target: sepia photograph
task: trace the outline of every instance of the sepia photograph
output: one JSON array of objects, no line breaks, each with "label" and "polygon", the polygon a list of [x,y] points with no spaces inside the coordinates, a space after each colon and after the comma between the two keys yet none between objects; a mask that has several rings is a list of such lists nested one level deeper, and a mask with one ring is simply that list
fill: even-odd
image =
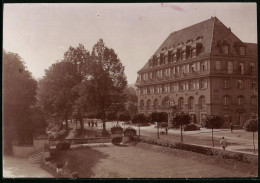
[{"label": "sepia photograph", "polygon": [[3,3],[2,116],[2,174],[4,179],[17,178],[147,178],[152,179],[165,178],[169,179],[180,178],[258,178],[258,72],[257,3],[174,3]]}]

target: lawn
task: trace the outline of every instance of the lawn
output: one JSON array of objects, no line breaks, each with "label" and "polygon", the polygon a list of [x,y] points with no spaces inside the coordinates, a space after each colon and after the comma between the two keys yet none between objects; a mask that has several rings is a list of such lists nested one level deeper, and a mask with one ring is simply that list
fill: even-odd
[{"label": "lawn", "polygon": [[174,149],[142,143],[132,143],[131,145],[125,146],[119,146],[109,145],[105,147],[96,147],[90,148],[74,149],[67,151],[62,151],[56,154],[57,161],[64,163],[68,158],[68,167],[74,171],[79,172],[80,177],[91,178],[175,178],[210,177],[253,177],[257,176],[257,167],[248,163],[245,163],[229,159],[224,159],[191,152]]}]

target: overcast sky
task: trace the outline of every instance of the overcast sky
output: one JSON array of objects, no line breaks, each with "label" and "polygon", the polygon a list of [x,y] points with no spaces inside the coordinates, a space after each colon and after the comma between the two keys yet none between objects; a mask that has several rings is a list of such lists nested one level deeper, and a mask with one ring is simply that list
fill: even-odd
[{"label": "overcast sky", "polygon": [[129,84],[136,82],[137,72],[147,61],[172,31],[173,32],[208,19],[212,16],[215,16],[234,32],[242,41],[256,43],[257,41],[257,26],[256,3],[168,3],[134,4],[4,4],[3,41],[4,50],[17,53],[24,59],[29,71],[31,71],[35,78],[39,78],[43,76],[45,70],[58,60],[62,59],[65,51],[71,46],[78,46],[79,43],[83,44],[90,52],[93,46],[101,37],[104,41],[106,46],[113,48],[125,67],[125,71]]}]

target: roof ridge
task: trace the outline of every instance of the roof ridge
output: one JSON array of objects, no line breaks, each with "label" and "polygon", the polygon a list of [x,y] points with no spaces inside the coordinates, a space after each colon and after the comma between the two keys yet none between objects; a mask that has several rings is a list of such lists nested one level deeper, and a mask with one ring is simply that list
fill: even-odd
[{"label": "roof ridge", "polygon": [[211,20],[214,18],[214,19],[218,17],[212,17],[210,18],[205,20],[194,24],[184,28],[180,29],[176,31],[171,32],[170,35],[180,31],[182,31],[186,29],[190,29],[191,27],[196,26],[199,24],[201,24]]}]

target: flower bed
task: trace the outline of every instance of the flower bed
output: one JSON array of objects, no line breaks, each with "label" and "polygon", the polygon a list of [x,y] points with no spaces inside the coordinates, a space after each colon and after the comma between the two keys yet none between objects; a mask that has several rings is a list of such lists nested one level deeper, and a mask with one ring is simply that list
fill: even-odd
[{"label": "flower bed", "polygon": [[249,154],[237,152],[229,151],[228,150],[224,151],[221,149],[217,149],[215,148],[202,146],[190,144],[180,143],[176,143],[165,140],[157,139],[152,139],[147,137],[139,136],[135,136],[133,139],[136,141],[145,142],[145,143],[157,145],[167,147],[178,149],[195,152],[207,155],[216,156],[223,157],[221,158],[233,159],[244,162],[249,163],[256,164],[257,166],[258,162],[258,155]]}]

